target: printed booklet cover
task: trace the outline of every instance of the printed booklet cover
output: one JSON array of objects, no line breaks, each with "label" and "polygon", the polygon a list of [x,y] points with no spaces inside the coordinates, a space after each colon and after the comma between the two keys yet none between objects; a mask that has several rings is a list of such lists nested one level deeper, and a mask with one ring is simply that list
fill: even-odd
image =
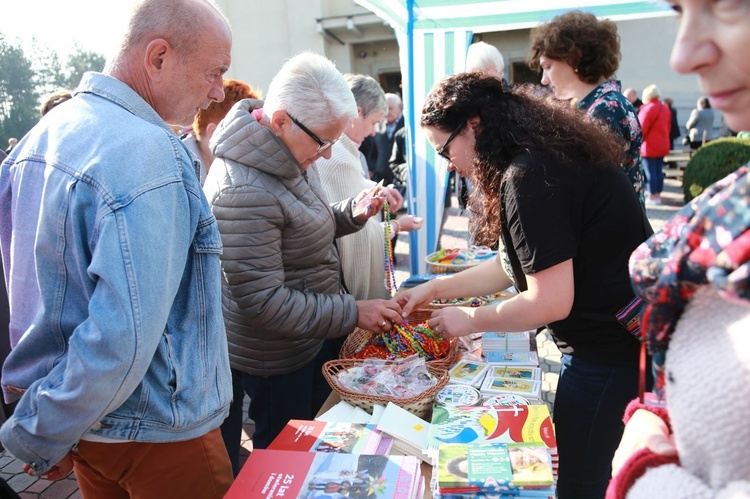
[{"label": "printed booklet cover", "polygon": [[553,486],[553,477],[550,457],[545,447],[538,444],[519,444],[486,443],[482,444],[440,444],[437,471],[437,485],[440,493],[491,492],[517,492],[529,488],[545,488]]},{"label": "printed booklet cover", "polygon": [[387,454],[390,449],[391,439],[383,436],[373,425],[354,423],[299,420],[290,420],[268,447],[269,449],[320,452],[332,452],[356,454]]},{"label": "printed booklet cover", "polygon": [[437,451],[440,445],[446,443],[525,443],[536,442],[544,445],[555,456],[557,452],[557,447],[553,424],[547,406],[541,403],[540,405],[498,406],[465,406],[461,407],[437,406],[433,409],[432,421],[428,435],[427,452],[434,461],[437,457]]},{"label": "printed booklet cover", "polygon": [[459,360],[449,371],[450,381],[453,383],[464,384],[474,386],[478,388],[481,384],[487,371],[491,367],[487,364],[482,362],[469,360]]},{"label": "printed booklet cover", "polygon": [[244,499],[284,497],[292,498],[353,497],[408,499],[415,497],[421,485],[420,460],[413,456],[390,456],[288,451],[264,449],[257,449],[252,452],[224,499]]}]

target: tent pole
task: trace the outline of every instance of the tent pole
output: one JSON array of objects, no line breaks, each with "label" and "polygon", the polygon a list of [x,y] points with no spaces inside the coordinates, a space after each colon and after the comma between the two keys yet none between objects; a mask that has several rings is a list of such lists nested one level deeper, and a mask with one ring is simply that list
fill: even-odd
[{"label": "tent pole", "polygon": [[[426,200],[419,200],[422,204],[422,209],[415,211],[414,201],[416,189],[414,182],[416,178],[416,150],[415,146],[416,114],[417,110],[415,106],[414,63],[414,0],[406,0],[407,21],[406,26],[407,58],[407,71],[408,91],[409,112],[406,118],[409,122],[406,137],[409,143],[407,150],[409,154],[410,175],[411,179],[409,190],[412,195],[409,204],[410,211],[421,216],[425,216]],[[410,232],[410,265],[412,274],[419,274],[419,243],[416,231]],[[431,222],[425,219],[427,224]]]}]

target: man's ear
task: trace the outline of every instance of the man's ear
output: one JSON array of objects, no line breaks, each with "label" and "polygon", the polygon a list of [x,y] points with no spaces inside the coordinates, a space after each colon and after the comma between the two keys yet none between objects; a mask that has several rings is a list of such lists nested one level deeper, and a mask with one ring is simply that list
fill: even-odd
[{"label": "man's ear", "polygon": [[480,117],[478,116],[474,116],[476,117],[471,118],[468,120],[468,124],[472,129],[476,129],[477,125],[479,125],[481,121]]},{"label": "man's ear", "polygon": [[162,80],[164,72],[170,61],[169,59],[174,52],[170,44],[164,38],[159,38],[151,41],[147,46],[144,59],[144,63],[147,73],[152,80],[159,82]]}]

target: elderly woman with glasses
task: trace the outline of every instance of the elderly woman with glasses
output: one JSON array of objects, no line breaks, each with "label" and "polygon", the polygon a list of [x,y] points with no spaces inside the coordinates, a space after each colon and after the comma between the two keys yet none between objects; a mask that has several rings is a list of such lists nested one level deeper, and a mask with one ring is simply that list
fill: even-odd
[{"label": "elderly woman with glasses", "polygon": [[641,215],[639,200],[625,172],[618,166],[620,146],[609,139],[607,125],[597,120],[584,120],[577,110],[556,100],[543,100],[524,88],[509,90],[496,78],[466,72],[443,80],[428,94],[420,121],[429,142],[450,162],[448,167],[471,179],[476,188],[472,195],[478,221],[475,241],[488,245],[502,239],[500,256],[471,269],[418,286],[396,297],[406,314],[436,298],[453,298],[485,295],[515,285],[521,293],[499,304],[476,308],[450,307],[433,312],[428,325],[450,337],[463,336],[482,331],[525,331],[547,326],[562,353],[562,372],[557,391],[554,412],[560,458],[558,490],[560,499],[603,498],[610,474],[610,462],[622,433],[621,412],[637,393],[639,341],[616,320],[616,314],[634,299],[628,276],[628,256],[652,231]]},{"label": "elderly woman with glasses", "polygon": [[327,58],[306,52],[288,60],[271,82],[265,103],[251,99],[240,101],[219,125],[210,144],[216,157],[203,188],[218,223],[222,242],[203,251],[222,251],[223,307],[235,393],[233,406],[222,430],[236,474],[242,425],[243,391],[250,396],[249,416],[255,421],[254,448],[266,448],[290,419],[313,419],[330,391],[321,373],[321,364],[337,356],[330,340],[350,334],[357,326],[373,331],[384,331],[401,318],[400,308],[395,302],[382,299],[358,301],[341,290],[339,254],[333,240],[361,229],[370,217],[381,210],[385,195],[378,186],[352,198],[329,205],[313,164],[319,157],[330,157],[332,147],[358,111],[347,81]]}]

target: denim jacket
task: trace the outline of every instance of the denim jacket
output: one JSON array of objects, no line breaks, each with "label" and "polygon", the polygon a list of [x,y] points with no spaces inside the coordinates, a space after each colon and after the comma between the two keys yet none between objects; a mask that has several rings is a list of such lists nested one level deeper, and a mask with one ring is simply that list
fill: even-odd
[{"label": "denim jacket", "polygon": [[11,352],[3,367],[2,386],[8,401],[23,393],[13,417],[0,428],[1,443],[15,456],[31,465],[40,474],[60,460],[87,431],[106,438],[150,442],[169,442],[196,438],[219,426],[227,414],[232,392],[227,347],[221,309],[220,234],[196,175],[194,158],[153,109],[127,85],[104,74],[86,73],[73,99],[53,109],[18,145],[0,169],[0,241],[11,306]]}]

